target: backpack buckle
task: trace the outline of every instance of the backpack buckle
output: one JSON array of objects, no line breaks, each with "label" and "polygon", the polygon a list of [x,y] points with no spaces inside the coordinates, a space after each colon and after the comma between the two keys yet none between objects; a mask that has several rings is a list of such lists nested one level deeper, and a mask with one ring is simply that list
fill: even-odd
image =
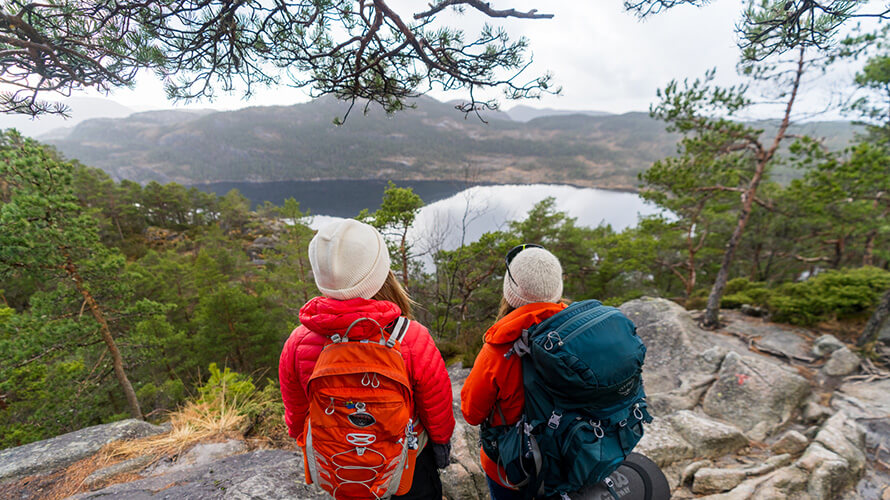
[{"label": "backpack buckle", "polygon": [[599,421],[590,420],[589,423],[593,426],[594,434],[598,439],[602,439],[604,436],[604,430],[603,430],[601,422]]},{"label": "backpack buckle", "polygon": [[639,403],[638,403],[633,406],[633,415],[636,419],[641,421],[644,420],[644,415],[640,407]]},{"label": "backpack buckle", "polygon": [[560,422],[562,415],[554,411],[551,415],[548,421],[548,427],[555,430],[559,427]]},{"label": "backpack buckle", "polygon": [[561,339],[560,334],[556,331],[552,331],[547,334],[545,343],[543,347],[548,351],[552,350],[555,346],[563,346],[564,344],[563,340]]}]

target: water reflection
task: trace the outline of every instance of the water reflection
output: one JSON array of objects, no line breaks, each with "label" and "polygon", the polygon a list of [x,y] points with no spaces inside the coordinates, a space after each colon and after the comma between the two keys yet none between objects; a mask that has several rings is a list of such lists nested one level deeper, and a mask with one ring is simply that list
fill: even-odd
[{"label": "water reflection", "polygon": [[[649,215],[661,212],[658,208],[643,201],[637,194],[633,193],[558,185],[533,184],[520,185],[474,186],[448,198],[430,204],[422,208],[408,236],[415,246],[415,250],[423,251],[430,248],[454,249],[463,242],[467,243],[477,240],[483,233],[506,228],[509,221],[524,219],[534,205],[547,197],[555,197],[555,208],[577,219],[577,225],[594,227],[602,223],[610,224],[615,230],[619,231],[636,224],[640,215]],[[337,217],[318,215],[311,219],[310,226],[316,229]]]}]

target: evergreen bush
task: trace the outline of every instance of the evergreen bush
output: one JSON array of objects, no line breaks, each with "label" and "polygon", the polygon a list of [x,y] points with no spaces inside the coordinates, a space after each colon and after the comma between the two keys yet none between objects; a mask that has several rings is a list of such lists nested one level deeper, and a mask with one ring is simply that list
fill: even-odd
[{"label": "evergreen bush", "polygon": [[831,270],[820,273],[803,282],[783,284],[769,297],[769,307],[774,321],[803,325],[811,325],[827,319],[847,319],[869,315],[870,311],[877,303],[883,292],[890,288],[890,272],[874,267],[864,267],[855,269]]}]

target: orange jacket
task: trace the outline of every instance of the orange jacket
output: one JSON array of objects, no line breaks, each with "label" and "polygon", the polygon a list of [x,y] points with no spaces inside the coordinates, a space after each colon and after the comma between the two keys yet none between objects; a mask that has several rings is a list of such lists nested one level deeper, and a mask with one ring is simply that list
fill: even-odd
[{"label": "orange jacket", "polygon": [[[541,322],[565,308],[565,304],[544,302],[529,304],[516,309],[489,328],[484,337],[485,342],[461,391],[461,410],[466,422],[472,425],[478,425],[490,417],[492,425],[507,425],[516,423],[522,415],[524,403],[524,395],[521,363],[518,356],[505,357],[515,340],[519,338],[524,329]],[[481,453],[481,463],[488,476],[500,483],[497,465],[485,455],[484,449]],[[504,418],[503,422],[495,408],[496,403],[500,408]],[[500,477],[505,477],[502,470]]]}]

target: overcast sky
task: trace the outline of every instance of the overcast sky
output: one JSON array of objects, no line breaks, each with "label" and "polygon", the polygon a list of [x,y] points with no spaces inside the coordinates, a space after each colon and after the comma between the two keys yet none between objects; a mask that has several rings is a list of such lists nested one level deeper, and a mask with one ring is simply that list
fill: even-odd
[{"label": "overcast sky", "polygon": [[[494,8],[514,7],[520,10],[536,9],[556,16],[550,20],[491,20],[469,8],[464,15],[449,14],[440,20],[473,31],[485,21],[502,23],[512,36],[527,36],[535,62],[528,71],[529,77],[548,70],[553,72],[555,83],[563,87],[563,96],[546,96],[538,101],[501,102],[502,108],[507,109],[517,104],[565,109],[606,111],[610,112],[645,111],[656,98],[656,91],[673,79],[701,77],[708,68],[717,68],[718,82],[728,84],[739,82],[734,69],[739,56],[734,28],[742,10],[742,0],[716,0],[702,8],[680,6],[641,22],[623,9],[621,0],[568,0],[547,2],[540,0],[491,0]],[[288,105],[308,100],[307,90],[284,87],[260,90],[247,101],[239,95],[224,95],[211,102],[203,100],[185,106],[166,101],[160,80],[150,73],[142,73],[134,90],[117,90],[106,97],[135,110],[141,110],[177,107],[231,109],[254,105]],[[847,85],[856,69],[849,68],[837,74],[821,78],[807,89],[799,108],[808,111],[823,107],[828,92]],[[402,17],[409,18],[418,9],[428,5],[425,0],[391,0]],[[441,100],[467,98],[466,93],[444,94],[433,90],[430,95]],[[99,96],[95,91],[76,95]],[[768,116],[762,110],[751,117]],[[821,119],[840,117],[835,112]]]},{"label": "overcast sky", "polygon": [[[717,66],[719,74],[731,77],[739,50],[735,46],[734,24],[741,10],[740,0],[718,0],[706,8],[679,7],[642,22],[623,10],[621,0],[572,1],[546,2],[539,0],[493,0],[492,5],[497,8],[537,9],[556,16],[549,20],[493,20],[503,24],[511,35],[528,37],[535,63],[528,71],[529,77],[549,70],[554,73],[556,83],[563,87],[563,96],[547,96],[541,100],[524,102],[530,106],[620,112],[648,109],[657,89],[673,78],[702,75],[706,69]],[[230,109],[253,105],[291,104],[309,99],[304,90],[281,87],[260,91],[246,101],[237,95],[222,96],[213,102],[202,101],[188,107]],[[145,72],[135,90],[119,90],[110,95],[112,99],[129,107],[141,109],[167,108],[173,106],[165,98],[160,80]],[[488,19],[469,9],[464,15],[449,15],[443,19],[470,31]],[[394,2],[403,18],[408,18],[419,7],[428,5],[424,0],[399,0]],[[441,100],[467,97],[463,92],[445,94],[433,91],[431,95]],[[511,101],[501,103],[507,109],[516,103]]]}]

